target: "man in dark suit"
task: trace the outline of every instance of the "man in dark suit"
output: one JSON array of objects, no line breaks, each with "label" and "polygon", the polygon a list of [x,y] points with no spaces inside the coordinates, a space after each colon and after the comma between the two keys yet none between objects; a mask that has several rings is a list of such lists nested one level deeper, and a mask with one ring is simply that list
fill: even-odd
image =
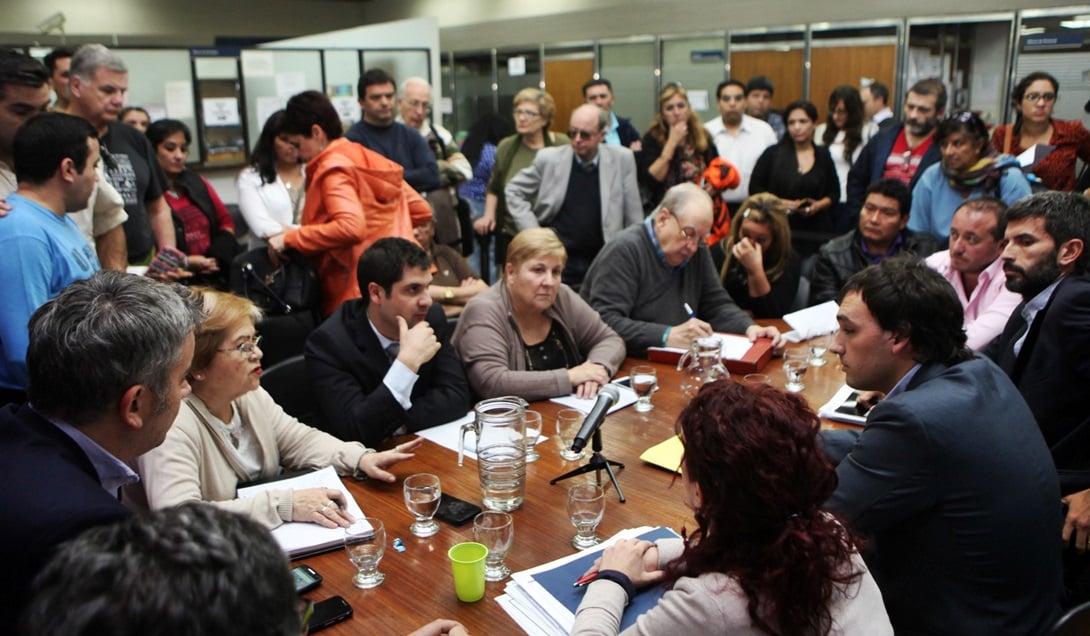
[{"label": "man in dark suit", "polygon": [[1006,375],[988,359],[977,357],[965,347],[961,305],[949,283],[920,260],[897,257],[852,275],[841,292],[838,319],[840,329],[831,350],[839,355],[849,386],[886,395],[869,411],[863,432],[835,431],[823,433],[828,454],[838,461],[839,484],[827,506],[871,539],[867,560],[881,589],[891,622],[898,635],[949,634],[1040,634],[1048,630],[1058,616],[1062,585],[1060,555],[1055,533],[1060,521],[1057,476],[1030,410]]},{"label": "man in dark suit", "polygon": [[1014,310],[1002,334],[985,350],[1012,379],[1032,410],[1058,470],[1061,492],[1068,509],[1062,532],[1063,540],[1075,550],[1065,554],[1068,584],[1084,600],[1090,593],[1090,581],[1079,584],[1074,580],[1087,565],[1081,557],[1090,546],[1090,409],[1085,401],[1090,388],[1090,276],[1086,275],[1090,255],[1087,244],[1090,239],[1090,201],[1077,193],[1049,192],[1029,196],[1007,209],[1006,245],[1001,255],[1008,289],[1023,296],[1023,303]]},{"label": "man in dark suit", "polygon": [[416,431],[450,421],[465,414],[470,408],[469,390],[462,365],[450,343],[446,319],[441,306],[432,302],[427,288],[432,278],[430,257],[419,246],[401,238],[380,239],[361,255],[356,272],[363,297],[343,303],[307,340],[305,355],[312,388],[325,415],[324,429],[343,440],[360,441],[373,448],[390,436]]},{"label": "man in dark suit", "polygon": [[14,626],[32,580],[58,544],[88,527],[121,519],[129,514],[118,498],[120,487],[139,479],[127,464],[162,442],[178,411],[181,399],[190,391],[186,378],[194,351],[193,331],[201,315],[184,290],[149,279],[106,270],[71,285],[36,311],[30,321],[27,360],[30,381],[27,405],[0,408],[0,509],[5,513],[0,529],[0,556],[4,565],[0,580],[0,624]]}]

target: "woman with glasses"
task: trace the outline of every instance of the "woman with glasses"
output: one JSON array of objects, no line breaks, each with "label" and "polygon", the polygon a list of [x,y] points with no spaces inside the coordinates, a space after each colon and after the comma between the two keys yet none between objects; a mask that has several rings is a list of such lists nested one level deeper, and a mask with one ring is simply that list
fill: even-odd
[{"label": "woman with glasses", "polygon": [[778,197],[765,193],[751,196],[743,202],[731,221],[730,234],[722,243],[726,257],[720,272],[724,287],[738,306],[751,312],[755,318],[780,318],[791,309],[797,292],[801,273],[801,260],[791,247],[791,232],[785,206]]},{"label": "woman with glasses", "polygon": [[158,509],[192,501],[202,501],[246,515],[270,529],[289,521],[316,523],[328,528],[347,527],[352,518],[344,509],[342,492],[321,488],[267,491],[253,498],[236,498],[238,485],[275,476],[282,472],[333,466],[338,473],[392,482],[396,479],[386,469],[412,456],[421,439],[402,444],[389,451],[377,452],[355,442],[343,442],[326,433],[305,425],[283,411],[260,385],[262,354],[255,328],[261,312],[247,299],[209,289],[193,288],[206,317],[196,333],[193,360],[188,379],[191,389],[162,445],[137,459],[137,467],[149,509]]},{"label": "woman with glasses", "polygon": [[[1053,150],[1030,170],[1051,190],[1073,191],[1076,186],[1076,158],[1090,164],[1090,133],[1079,120],[1059,120],[1052,117],[1055,103],[1058,97],[1058,80],[1047,72],[1034,72],[1021,79],[1012,90],[1011,98],[1016,114],[1015,124],[997,126],[992,134],[992,144],[997,152],[1016,156],[1038,144],[1054,146]],[[1090,188],[1083,193],[1090,196]]]},{"label": "woman with glasses", "polygon": [[859,90],[852,86],[844,85],[835,88],[829,97],[827,120],[815,129],[815,144],[827,147],[835,165],[840,185],[840,196],[833,210],[834,231],[845,232],[853,229],[853,220],[847,209],[847,179],[851,168],[860,155],[864,146],[877,131],[878,127],[866,119],[863,104]]},{"label": "woman with glasses", "polygon": [[840,199],[841,190],[835,165],[828,148],[814,144],[814,133],[818,110],[810,101],[798,100],[788,105],[784,112],[787,132],[777,144],[768,148],[756,162],[751,178],[750,193],[768,192],[783,200],[789,218],[794,248],[804,257],[816,253],[819,246],[834,236],[833,207]]},{"label": "woman with glasses", "polygon": [[636,156],[645,212],[650,212],[660,203],[669,188],[680,183],[691,182],[700,184],[703,175],[709,164],[718,156],[716,148],[695,112],[691,109],[686,90],[679,83],[668,83],[658,95],[659,111],[642,140],[642,149]]},{"label": "woman with glasses", "polygon": [[684,502],[693,511],[697,527],[687,539],[623,540],[609,546],[591,568],[597,573],[576,611],[572,635],[617,634],[623,609],[637,589],[665,582],[666,591],[655,605],[640,615],[624,634],[779,634],[801,636],[851,635],[886,636],[893,634],[880,590],[857,551],[857,538],[823,506],[837,485],[836,472],[817,441],[820,423],[803,398],[767,386],[720,381],[705,385],[678,418],[675,428],[684,447],[681,476]]},{"label": "woman with glasses", "polygon": [[625,356],[625,343],[581,297],[560,281],[567,257],[565,248],[551,228],[535,228],[521,231],[509,245],[503,278],[467,304],[451,340],[466,368],[466,374],[473,392],[482,398],[517,395],[531,401],[576,393],[581,397],[593,397],[621,366]]},{"label": "woman with glasses", "polygon": [[487,189],[483,216],[474,222],[475,231],[481,235],[493,234],[495,245],[495,259],[497,263],[505,262],[507,245],[519,231],[507,210],[504,192],[507,184],[519,171],[530,166],[540,148],[569,143],[569,138],[561,133],[550,132],[548,128],[555,113],[555,102],[549,93],[535,88],[524,88],[515,95],[513,114],[517,133],[503,139],[497,147],[495,161]]},{"label": "woman with glasses", "polygon": [[920,177],[912,193],[911,211],[907,228],[912,231],[931,234],[944,242],[948,240],[951,221],[955,212],[965,201],[983,196],[991,196],[1001,200],[1008,206],[1031,193],[1031,188],[1017,159],[1010,155],[997,153],[988,140],[988,131],[983,121],[974,112],[962,111],[953,114],[938,125],[934,142],[940,148],[941,162],[928,167]]}]

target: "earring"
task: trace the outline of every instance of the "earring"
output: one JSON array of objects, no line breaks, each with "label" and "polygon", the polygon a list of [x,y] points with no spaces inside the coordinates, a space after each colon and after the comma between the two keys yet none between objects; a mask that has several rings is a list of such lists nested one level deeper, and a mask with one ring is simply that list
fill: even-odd
[{"label": "earring", "polygon": [[204,381],[204,375],[202,374],[192,374],[192,379],[196,381]]}]

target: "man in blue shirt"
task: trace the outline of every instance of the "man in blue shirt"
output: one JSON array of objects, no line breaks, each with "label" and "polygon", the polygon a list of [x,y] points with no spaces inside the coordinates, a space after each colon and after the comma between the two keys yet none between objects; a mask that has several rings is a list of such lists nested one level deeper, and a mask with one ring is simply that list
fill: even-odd
[{"label": "man in blue shirt", "polygon": [[100,159],[96,130],[85,119],[58,113],[43,113],[32,118],[16,133],[13,146],[17,191],[6,200],[13,208],[6,217],[0,218],[0,270],[9,273],[0,289],[0,346],[4,354],[0,362],[0,387],[9,393],[0,397],[16,402],[27,385],[26,349],[28,336],[27,323],[32,313],[47,300],[57,295],[73,281],[87,278],[100,269],[96,254],[68,213],[84,209],[96,183],[96,167]]}]

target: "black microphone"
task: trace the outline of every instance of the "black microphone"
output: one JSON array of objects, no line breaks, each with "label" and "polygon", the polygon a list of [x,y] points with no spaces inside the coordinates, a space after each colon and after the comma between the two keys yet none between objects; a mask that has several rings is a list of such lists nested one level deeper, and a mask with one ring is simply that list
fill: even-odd
[{"label": "black microphone", "polygon": [[616,387],[608,385],[600,389],[596,403],[586,417],[582,426],[572,444],[572,451],[578,453],[584,449],[589,439],[602,423],[608,411],[620,398],[620,393]]}]

